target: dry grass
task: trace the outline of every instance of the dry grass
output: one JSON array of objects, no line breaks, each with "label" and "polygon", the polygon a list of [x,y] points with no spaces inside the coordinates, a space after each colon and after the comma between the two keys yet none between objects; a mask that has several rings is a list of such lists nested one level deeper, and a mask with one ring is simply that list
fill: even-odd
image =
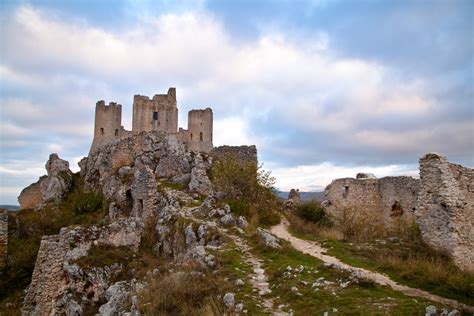
[{"label": "dry grass", "polygon": [[305,220],[297,216],[293,215],[289,215],[288,217],[290,224],[290,228],[292,232],[303,235],[317,237],[330,240],[342,240],[344,237],[340,230],[335,227],[323,227],[311,222]]},{"label": "dry grass", "polygon": [[337,229],[341,232],[345,241],[358,242],[368,241],[373,239],[386,237],[389,231],[383,221],[382,214],[363,210],[355,210],[345,208],[333,216],[333,220]]},{"label": "dry grass", "polygon": [[221,300],[218,295],[222,295],[233,286],[221,276],[210,271],[197,269],[196,266],[190,265],[185,270],[157,277],[149,281],[149,286],[146,291],[140,292],[140,311],[145,315],[222,315],[224,311],[224,307]]}]

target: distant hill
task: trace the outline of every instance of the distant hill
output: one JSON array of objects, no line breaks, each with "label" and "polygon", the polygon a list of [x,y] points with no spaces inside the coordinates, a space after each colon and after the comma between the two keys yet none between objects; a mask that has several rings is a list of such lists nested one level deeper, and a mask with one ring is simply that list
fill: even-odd
[{"label": "distant hill", "polygon": [[[300,193],[301,200],[306,201],[314,200],[319,201],[323,201],[324,199],[324,191],[316,192],[301,192],[300,190],[299,194]],[[287,192],[279,191],[278,193],[277,191],[277,196],[285,200],[288,198],[289,192]]]},{"label": "distant hill", "polygon": [[6,209],[10,211],[17,211],[19,210],[19,206],[17,205],[0,205],[0,209]]}]

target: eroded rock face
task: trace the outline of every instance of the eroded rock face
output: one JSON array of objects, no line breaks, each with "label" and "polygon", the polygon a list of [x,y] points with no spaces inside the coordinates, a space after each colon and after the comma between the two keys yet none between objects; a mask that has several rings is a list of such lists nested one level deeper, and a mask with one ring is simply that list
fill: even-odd
[{"label": "eroded rock face", "polygon": [[429,245],[435,249],[443,251],[451,255],[455,263],[463,269],[474,271],[474,169],[468,168],[448,162],[444,156],[432,153],[426,155],[420,159],[420,190],[417,201],[416,220],[421,232],[423,240]]},{"label": "eroded rock face", "polygon": [[139,246],[144,224],[140,218],[128,218],[113,223],[107,226],[101,227],[93,226],[89,228],[62,228],[59,235],[46,236],[42,238],[31,283],[27,289],[22,310],[22,315],[44,315],[65,313],[67,309],[79,310],[83,308],[75,300],[82,300],[82,304],[86,303],[83,298],[87,297],[91,302],[99,302],[104,296],[105,292],[109,286],[110,278],[114,273],[120,270],[120,266],[115,266],[85,270],[76,265],[74,261],[86,256],[92,245],[105,245],[113,247],[126,246],[137,252]]},{"label": "eroded rock face", "polygon": [[58,204],[70,189],[72,184],[72,173],[69,168],[69,163],[62,159],[61,160],[57,154],[51,154],[45,166],[48,175],[42,177],[35,183],[22,190],[18,198],[21,209],[35,209],[37,210],[43,207],[48,203],[53,203]]}]

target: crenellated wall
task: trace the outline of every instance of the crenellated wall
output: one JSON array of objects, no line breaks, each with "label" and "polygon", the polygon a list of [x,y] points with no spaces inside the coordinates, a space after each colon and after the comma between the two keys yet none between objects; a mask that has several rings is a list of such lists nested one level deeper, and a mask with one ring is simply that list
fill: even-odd
[{"label": "crenellated wall", "polygon": [[155,94],[151,100],[148,96],[134,95],[133,110],[132,132],[136,133],[154,131],[161,131],[171,133],[176,133],[178,129],[178,113],[176,97],[176,88],[169,88],[167,94]]},{"label": "crenellated wall", "polygon": [[204,152],[210,152],[213,147],[213,114],[212,109],[208,108],[201,110],[192,110],[188,112],[188,129],[178,128],[178,112],[175,88],[169,88],[167,94],[155,94],[151,100],[148,96],[134,95],[133,110],[132,131],[125,130],[121,124],[122,106],[113,102],[106,106],[104,101],[100,101],[96,103],[95,121],[94,138],[91,146],[90,153],[94,152],[101,147],[129,136],[133,134],[138,134],[144,132],[158,131],[176,135],[177,139],[186,145],[187,151]]},{"label": "crenellated wall", "polygon": [[431,152],[420,159],[420,188],[415,215],[424,241],[433,248],[448,253],[458,266],[466,270],[474,271],[474,169],[455,164],[449,163],[445,157]]}]

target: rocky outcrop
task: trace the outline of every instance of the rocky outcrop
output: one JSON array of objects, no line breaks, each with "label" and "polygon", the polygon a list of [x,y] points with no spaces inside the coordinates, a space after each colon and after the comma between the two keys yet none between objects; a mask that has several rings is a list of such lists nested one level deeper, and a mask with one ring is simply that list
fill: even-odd
[{"label": "rocky outcrop", "polygon": [[161,198],[157,187],[160,181],[178,183],[188,186],[190,190],[202,195],[212,195],[212,187],[207,174],[212,162],[206,154],[192,154],[186,151],[184,145],[176,139],[176,135],[169,135],[159,132],[149,132],[131,135],[104,146],[98,151],[91,153],[79,163],[86,190],[102,190],[105,196],[113,201],[118,215],[130,213],[134,216],[147,218],[160,207],[158,202]]},{"label": "rocky outcrop", "polygon": [[8,212],[5,210],[0,210],[0,268],[4,266],[6,262],[7,258],[8,238]]},{"label": "rocky outcrop", "polygon": [[21,209],[35,209],[37,210],[49,203],[53,203],[57,204],[61,202],[63,198],[70,189],[72,184],[72,173],[69,168],[69,163],[62,159],[61,160],[57,154],[51,154],[45,166],[47,172],[47,176],[43,176],[35,183],[22,190],[18,198]]},{"label": "rocky outcrop", "polygon": [[325,200],[323,204],[328,212],[333,215],[337,216],[342,210],[347,209],[380,215],[380,218],[387,223],[392,219],[402,216],[408,217],[412,217],[414,213],[419,186],[419,180],[411,177],[402,176],[396,177],[386,177],[379,179],[375,179],[365,174],[361,177],[360,173],[358,179],[350,178],[346,178],[333,180],[325,189]]},{"label": "rocky outcrop", "polygon": [[426,155],[420,159],[420,188],[415,215],[423,240],[433,248],[448,253],[459,267],[467,270],[474,271],[474,169],[468,168],[448,162],[444,156],[432,153]]},{"label": "rocky outcrop", "polygon": [[[36,261],[31,283],[27,289],[22,310],[22,315],[37,315],[62,314],[68,309],[78,310],[88,301],[96,303],[103,300],[104,294],[109,286],[111,276],[121,268],[118,267],[93,268],[86,270],[76,265],[74,261],[86,256],[93,245],[97,246],[106,245],[112,247],[125,246],[137,252],[139,245],[144,225],[142,220],[138,218],[127,218],[104,227],[93,226],[87,229],[79,227],[73,228],[63,228],[58,235],[46,236],[42,238]],[[79,305],[77,301],[82,301]]]}]

